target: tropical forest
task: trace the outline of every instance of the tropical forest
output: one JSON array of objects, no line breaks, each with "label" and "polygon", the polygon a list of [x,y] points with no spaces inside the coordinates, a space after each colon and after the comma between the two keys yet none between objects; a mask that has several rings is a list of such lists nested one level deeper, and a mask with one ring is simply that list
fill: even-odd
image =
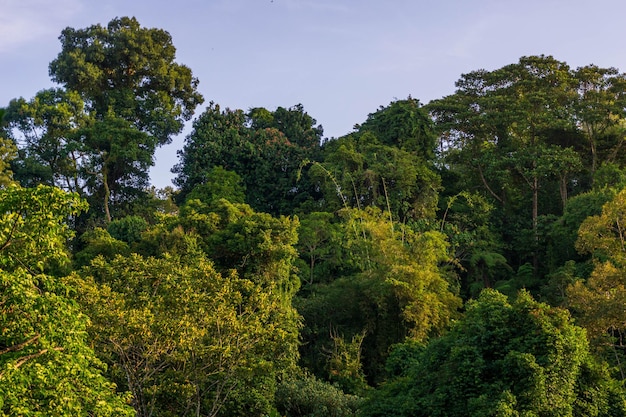
[{"label": "tropical forest", "polygon": [[[591,64],[576,69],[550,55],[525,56],[501,68],[460,74],[453,94],[425,103],[411,96],[380,105],[341,137],[326,138],[321,124],[301,104],[285,103],[285,107],[230,109],[200,95],[192,69],[176,61],[176,49],[167,30],[143,27],[134,17],[120,17],[102,25],[62,30],[58,55],[47,68],[55,87],[2,104],[0,119],[0,416],[288,417],[626,417],[626,74]],[[149,175],[158,148],[171,142],[189,125],[169,187],[154,188]]]}]

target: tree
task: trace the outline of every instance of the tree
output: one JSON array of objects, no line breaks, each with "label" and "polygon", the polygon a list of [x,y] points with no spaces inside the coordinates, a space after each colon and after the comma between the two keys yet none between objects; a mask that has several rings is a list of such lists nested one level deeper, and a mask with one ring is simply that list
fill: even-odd
[{"label": "tree", "polygon": [[88,111],[101,121],[110,113],[129,123],[134,128],[155,137],[155,142],[159,145],[169,143],[172,135],[181,132],[184,122],[192,117],[195,107],[204,100],[197,90],[198,79],[194,78],[189,68],[174,61],[176,51],[169,33],[163,30],[143,28],[135,18],[122,17],[114,19],[105,27],[94,25],[84,29],[65,28],[60,37],[62,49],[56,59],[51,62],[49,67],[52,80],[63,85],[68,90],[78,92],[86,103]]},{"label": "tree", "polygon": [[626,232],[623,226],[626,221],[626,190],[622,190],[611,200],[604,205],[601,214],[588,217],[580,226],[576,248],[582,254],[591,254],[594,261],[593,271],[586,281],[579,280],[567,289],[567,302],[587,331],[593,346],[606,354],[607,359],[615,358],[616,364],[621,373],[622,379],[626,379],[626,371],[622,363],[626,344],[626,329],[624,325],[626,318],[623,307],[626,297],[626,283],[623,276],[626,265],[626,250],[625,246]]},{"label": "tree", "polygon": [[12,100],[7,109],[5,117],[10,135],[19,146],[20,157],[13,164],[17,178],[23,186],[34,186],[38,184],[51,185],[86,196],[84,179],[80,171],[85,151],[84,146],[80,143],[78,130],[86,126],[88,117],[84,111],[84,104],[78,93],[57,89],[40,90],[30,102],[22,98]]},{"label": "tree", "polygon": [[577,68],[574,75],[578,81],[579,99],[575,108],[576,116],[580,123],[580,128],[587,142],[589,152],[588,163],[592,177],[602,161],[614,162],[618,156],[623,145],[625,111],[626,107],[626,96],[624,92],[626,88],[626,76],[620,73],[614,68],[600,68],[594,65]]},{"label": "tree", "polygon": [[217,202],[222,199],[227,200],[232,203],[244,203],[245,197],[245,188],[242,183],[242,179],[238,174],[233,171],[228,171],[220,166],[215,166],[206,173],[206,177],[204,182],[195,186],[187,196],[187,200],[197,199],[206,204],[210,205]]},{"label": "tree", "polygon": [[343,263],[343,248],[341,237],[339,220],[333,213],[325,212],[313,212],[299,217],[300,223],[298,230],[298,241],[296,246],[300,255],[299,276],[302,283],[308,287],[321,282],[330,282],[339,272]]},{"label": "tree", "polygon": [[323,162],[312,166],[308,174],[323,192],[324,196],[325,209],[329,211],[336,210],[344,206],[361,209],[373,206],[385,211],[395,221],[403,223],[434,218],[440,181],[439,177],[425,161],[413,153],[394,146],[383,145],[371,132],[361,134],[354,133],[326,143],[323,148]]},{"label": "tree", "polygon": [[[406,226],[389,222],[388,215],[373,207],[364,210],[345,209],[340,212],[342,219],[340,230],[343,254],[340,274],[329,278],[328,282],[307,288],[307,292],[298,302],[297,306],[307,325],[303,332],[302,361],[321,377],[330,370],[341,375],[341,366],[349,365],[349,373],[356,384],[362,376],[356,371],[355,358],[362,357],[362,372],[372,384],[381,381],[382,371],[390,346],[408,339],[422,341],[442,333],[454,318],[461,303],[455,292],[455,287],[439,269],[439,265],[448,259],[447,246],[444,236],[436,231],[417,232]],[[336,358],[335,364],[327,363]]]},{"label": "tree", "polygon": [[[484,192],[498,203],[504,213],[504,222],[508,223],[523,210],[530,213],[519,216],[532,235],[526,245],[532,257],[535,274],[539,273],[539,220],[541,214],[555,214],[564,208],[574,178],[578,178],[577,184],[583,183],[581,155],[569,147],[576,145],[581,136],[577,131],[576,116],[572,110],[578,101],[577,81],[567,64],[548,56],[521,57],[519,62],[490,72],[482,70],[463,75],[457,83],[457,93],[428,104],[446,141],[442,146],[450,158],[447,163],[463,170],[461,177],[466,181],[474,177],[479,179]],[[561,196],[562,205],[541,207],[540,201],[557,201],[549,195],[555,191]],[[532,202],[527,210],[517,205],[527,201]],[[506,228],[513,231],[515,226],[506,224]]]},{"label": "tree", "polygon": [[173,182],[180,187],[182,200],[196,186],[205,182],[208,174],[214,167],[221,167],[240,176],[246,191],[246,202],[256,210],[266,212],[274,215],[291,214],[297,206],[308,200],[313,192],[305,181],[298,179],[304,161],[316,160],[323,130],[313,118],[306,113],[301,105],[288,108],[279,107],[273,112],[263,108],[254,108],[245,113],[241,110],[220,109],[219,105],[212,103],[194,123],[194,129],[186,139],[184,149],[178,152],[181,160],[173,169],[177,176]]},{"label": "tree", "polygon": [[308,375],[296,375],[288,378],[281,382],[277,390],[276,396],[277,408],[280,413],[288,417],[355,417],[362,398],[352,395],[347,395],[335,386]]},{"label": "tree", "polygon": [[31,189],[24,189],[14,185],[0,190],[0,312],[0,415],[38,416],[54,415],[63,416],[89,415],[98,416],[134,416],[127,404],[128,396],[116,394],[116,386],[102,376],[106,367],[96,356],[89,344],[86,330],[89,320],[70,297],[75,288],[61,283],[51,272],[68,263],[65,242],[71,235],[65,223],[66,217],[75,215],[87,207],[74,195],[69,195],[58,189],[42,186]]},{"label": "tree", "polygon": [[[75,139],[83,156],[82,173],[92,195],[97,195],[107,221],[112,220],[108,202],[132,198],[147,185],[147,169],[152,165],[155,148],[170,142],[173,135],[182,131],[183,123],[192,117],[195,107],[204,100],[197,90],[198,81],[193,77],[190,68],[175,62],[175,49],[170,35],[164,30],[142,28],[135,18],[115,18],[105,27],[96,25],[83,29],[66,28],[60,36],[62,50],[49,67],[52,79],[63,86],[70,95],[77,93],[84,103],[84,110],[87,122],[81,126]],[[47,125],[53,140],[58,140]]]},{"label": "tree", "polygon": [[367,119],[363,124],[355,126],[359,133],[370,132],[384,145],[396,147],[413,153],[425,161],[433,160],[436,146],[436,138],[432,119],[419,101],[410,97],[406,99],[393,101],[387,106],[382,106],[375,112],[368,115]]},{"label": "tree", "polygon": [[567,311],[536,302],[527,292],[521,292],[515,301],[510,303],[505,296],[492,289],[485,289],[478,299],[468,303],[465,316],[447,334],[423,347],[407,344],[398,346],[390,358],[390,369],[397,369],[398,375],[377,391],[363,408],[363,415],[368,417],[389,415],[438,417],[471,416],[617,416],[625,412],[624,394],[602,367],[595,364],[589,353],[584,330],[574,325]]},{"label": "tree", "polygon": [[[71,278],[72,285],[81,289],[77,299],[92,318],[93,325],[89,329],[102,360],[109,365],[111,378],[133,394],[133,404],[139,415],[264,415],[272,410],[274,394],[278,381],[295,368],[300,320],[290,301],[299,287],[294,268],[297,221],[254,212],[248,205],[213,198],[224,189],[217,185],[200,191],[208,202],[192,199],[182,206],[179,215],[163,215],[160,222],[140,233],[146,223],[132,217],[112,221],[108,228],[121,242],[102,229],[96,229],[77,258],[85,267]],[[216,170],[216,175],[227,174],[224,170]]]},{"label": "tree", "polygon": [[48,272],[57,270],[68,265],[69,261],[66,248],[67,243],[73,234],[69,229],[67,223],[68,218],[76,215],[87,208],[87,204],[75,194],[68,194],[57,188],[45,186],[40,186],[33,188],[24,188],[14,185],[0,190],[0,220],[2,224],[0,231],[0,268],[8,272],[21,268],[33,273]]},{"label": "tree", "polygon": [[79,298],[93,318],[92,333],[102,357],[110,366],[112,378],[132,392],[134,406],[139,416],[160,415],[221,415],[226,402],[238,402],[244,390],[265,396],[265,404],[248,403],[250,413],[259,415],[267,410],[273,391],[268,379],[285,366],[284,350],[293,343],[275,320],[276,315],[265,291],[250,281],[238,278],[236,274],[222,275],[216,272],[208,261],[202,258],[143,258],[137,255],[118,257],[107,263],[102,257],[94,260],[82,279],[76,278],[85,294]]},{"label": "tree", "polygon": [[369,115],[364,124],[355,126],[355,131],[338,139],[326,141],[322,147],[322,160],[312,165],[308,175],[322,191],[326,210],[331,211],[347,206],[359,209],[374,206],[388,212],[393,220],[403,223],[434,217],[440,180],[433,168],[434,137],[431,120],[418,101],[410,98],[392,103]]}]

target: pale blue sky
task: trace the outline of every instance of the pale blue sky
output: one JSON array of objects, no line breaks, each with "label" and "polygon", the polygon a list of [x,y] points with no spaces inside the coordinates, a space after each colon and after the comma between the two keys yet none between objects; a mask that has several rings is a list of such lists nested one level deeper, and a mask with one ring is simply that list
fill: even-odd
[{"label": "pale blue sky", "polygon": [[[48,64],[60,51],[58,36],[64,27],[83,28],[96,23],[105,24],[117,16],[135,16],[143,26],[161,28],[170,32],[177,50],[177,61],[190,67],[200,82],[199,88],[205,99],[232,108],[266,107],[270,110],[302,103],[306,111],[325,127],[325,137],[337,137],[347,133],[380,106],[409,95],[425,103],[452,93],[461,74],[482,68],[492,70],[517,61],[521,56],[546,54],[575,67],[589,64],[626,70],[626,3],[622,0],[474,0],[178,0],[0,0],[0,107],[17,97],[31,98],[38,91],[52,86],[48,74]],[[157,152],[157,164],[151,172],[153,184],[160,188],[171,184],[171,167],[177,162],[176,151],[183,146],[184,134]]]}]

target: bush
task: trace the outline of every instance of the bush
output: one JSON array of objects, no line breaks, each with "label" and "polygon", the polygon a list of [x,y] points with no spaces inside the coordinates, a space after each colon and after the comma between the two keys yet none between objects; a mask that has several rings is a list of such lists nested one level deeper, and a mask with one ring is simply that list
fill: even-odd
[{"label": "bush", "polygon": [[276,394],[276,403],[278,411],[283,415],[287,417],[344,417],[355,416],[358,408],[361,402],[361,398],[353,395],[346,394],[338,388],[325,382],[319,380],[312,376],[305,375],[299,378],[294,378],[283,381],[278,387]]}]

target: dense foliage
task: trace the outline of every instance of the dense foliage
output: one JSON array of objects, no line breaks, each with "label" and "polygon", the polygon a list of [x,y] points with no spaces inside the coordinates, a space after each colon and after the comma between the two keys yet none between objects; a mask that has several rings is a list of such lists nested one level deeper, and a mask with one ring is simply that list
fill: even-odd
[{"label": "dense foliage", "polygon": [[151,189],[148,174],[157,147],[169,142],[202,102],[191,69],[175,61],[175,48],[166,30],[142,28],[136,19],[124,17],[83,29],[66,28],[61,35],[61,51],[48,68],[57,88],[41,91],[32,99],[16,98],[0,111],[0,415],[41,416],[356,416],[623,416],[626,412],[625,370],[626,236],[626,76],[615,69],[591,65],[574,69],[550,56],[530,56],[494,71],[478,70],[460,76],[455,93],[424,105],[412,96],[380,107],[340,138],[324,139],[322,126],[300,104],[279,108],[223,109],[214,101],[195,119],[173,170],[175,188]]}]

